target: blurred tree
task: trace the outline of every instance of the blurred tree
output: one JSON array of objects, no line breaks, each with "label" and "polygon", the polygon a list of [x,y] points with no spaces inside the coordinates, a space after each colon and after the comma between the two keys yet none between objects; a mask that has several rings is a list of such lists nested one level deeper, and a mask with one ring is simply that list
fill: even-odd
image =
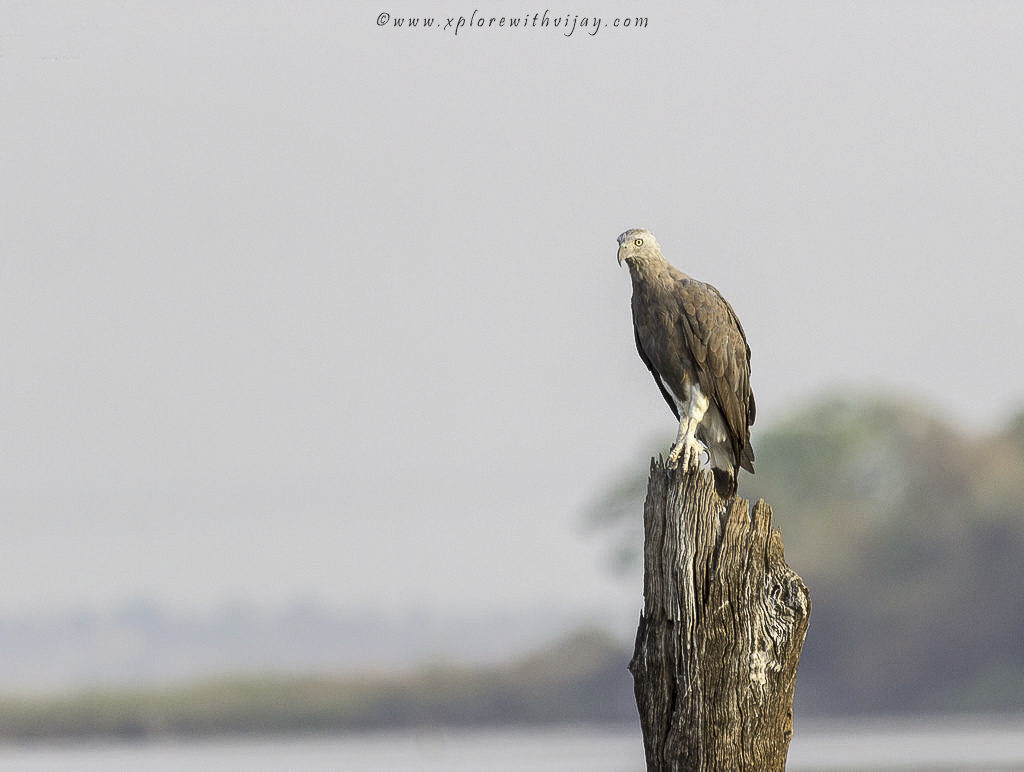
[{"label": "blurred tree", "polygon": [[[811,587],[814,615],[801,660],[796,705],[813,712],[1024,710],[1024,485],[1024,410],[1004,430],[985,436],[965,436],[910,400],[875,397],[828,396],[754,436],[758,474],[740,476],[740,494],[752,500],[763,496],[775,510],[775,524],[782,529],[787,559]],[[621,520],[640,521],[647,468],[646,460],[593,501],[586,519],[595,528],[617,527],[614,551],[620,568],[641,547],[638,540],[623,548]],[[641,539],[639,525],[627,537]]]}]

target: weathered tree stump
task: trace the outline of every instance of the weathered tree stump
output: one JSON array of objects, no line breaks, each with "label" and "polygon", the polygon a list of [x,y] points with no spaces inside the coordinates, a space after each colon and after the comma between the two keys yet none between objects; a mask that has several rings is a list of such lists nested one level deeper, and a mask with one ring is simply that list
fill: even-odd
[{"label": "weathered tree stump", "polygon": [[810,614],[809,592],[800,578],[785,562],[780,531],[771,528],[771,508],[761,499],[750,512],[749,501],[736,497],[725,503],[716,495],[710,471],[666,470],[661,459],[652,460],[644,514],[644,600],[631,667],[649,772],[732,770],[784,770],[792,728],[792,707],[797,668]]}]

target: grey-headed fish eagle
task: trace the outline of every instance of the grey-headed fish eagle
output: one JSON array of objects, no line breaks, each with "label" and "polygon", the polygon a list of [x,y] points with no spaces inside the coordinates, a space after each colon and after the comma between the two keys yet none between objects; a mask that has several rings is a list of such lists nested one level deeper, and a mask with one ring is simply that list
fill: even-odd
[{"label": "grey-headed fish eagle", "polygon": [[633,288],[631,304],[637,350],[679,422],[678,435],[669,455],[668,467],[675,467],[681,457],[685,465],[699,465],[702,451],[706,451],[719,496],[726,499],[736,493],[738,468],[754,473],[750,428],[755,418],[755,403],[750,384],[750,349],[737,314],[716,288],[688,276],[667,262],[653,234],[644,229],[631,229],[618,236],[618,262],[628,264]]}]

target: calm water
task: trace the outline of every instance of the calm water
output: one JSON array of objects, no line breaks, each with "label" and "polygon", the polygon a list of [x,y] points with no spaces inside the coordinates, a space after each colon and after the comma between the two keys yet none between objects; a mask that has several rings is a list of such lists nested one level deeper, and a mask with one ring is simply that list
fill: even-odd
[{"label": "calm water", "polygon": [[[190,743],[0,747],[0,768],[30,772],[37,770],[151,770],[157,772],[200,770],[211,772],[281,770],[348,772],[479,772],[644,772],[643,753],[639,730],[580,727],[543,730],[507,730],[402,734],[372,734],[343,737],[201,741]],[[789,754],[789,770],[1024,770],[1024,717],[1018,719],[900,720],[811,724],[798,727]]]}]

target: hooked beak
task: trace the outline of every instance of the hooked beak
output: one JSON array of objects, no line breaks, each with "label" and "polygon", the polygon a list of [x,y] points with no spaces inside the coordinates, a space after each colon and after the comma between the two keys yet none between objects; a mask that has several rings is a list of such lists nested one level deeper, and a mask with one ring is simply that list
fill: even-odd
[{"label": "hooked beak", "polygon": [[620,245],[617,254],[617,261],[620,268],[623,262],[623,248],[621,244]]}]

